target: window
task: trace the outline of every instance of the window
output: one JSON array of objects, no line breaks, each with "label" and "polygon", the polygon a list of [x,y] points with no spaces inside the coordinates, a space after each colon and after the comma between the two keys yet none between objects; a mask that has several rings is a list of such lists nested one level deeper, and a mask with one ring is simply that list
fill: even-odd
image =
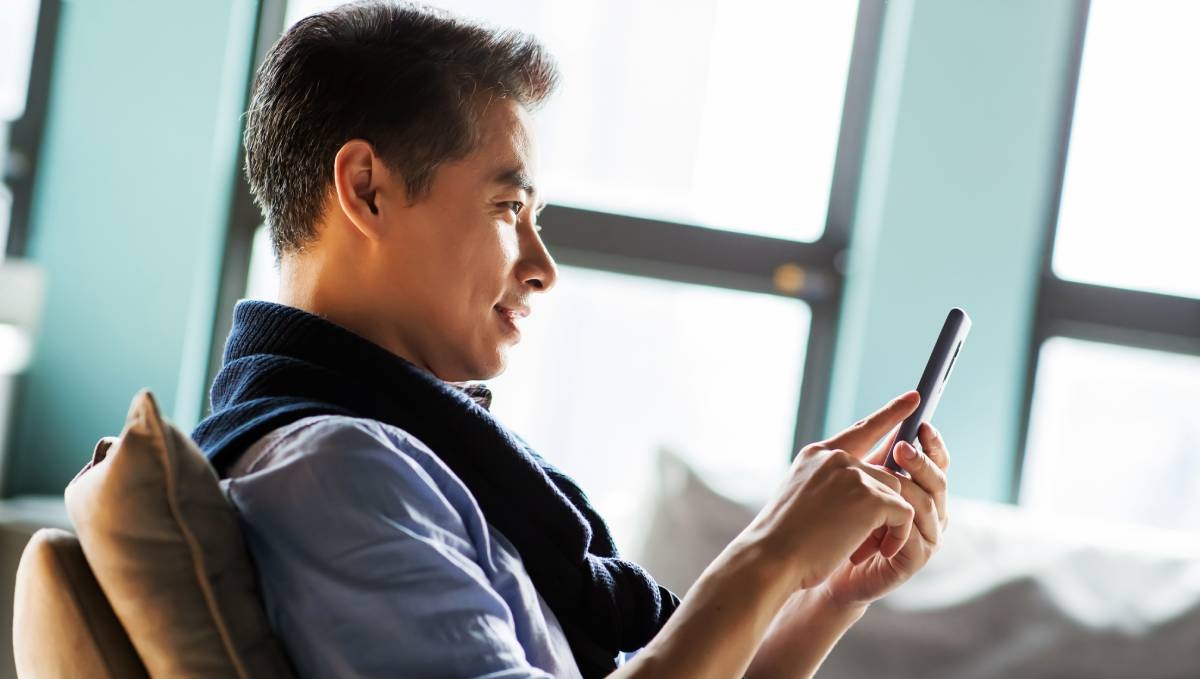
[{"label": "window", "polygon": [[0,61],[0,120],[9,121],[18,119],[24,112],[28,89],[38,11],[39,0],[13,0],[0,7]]},{"label": "window", "polygon": [[[856,3],[780,3],[773,0],[724,0],[652,2],[637,0],[444,0],[435,4],[462,15],[533,32],[555,56],[564,75],[559,91],[537,118],[543,185],[556,204],[805,241],[816,240],[824,230],[856,17]],[[314,11],[339,4],[328,0],[293,0],[288,7],[288,25]]]},{"label": "window", "polygon": [[13,124],[24,116],[30,87],[30,76],[38,18],[39,0],[9,0],[0,5],[0,161],[0,168],[5,168],[4,181],[0,185],[0,256],[6,252],[13,210],[14,191],[9,182],[25,178],[28,162],[21,148],[9,150]]},{"label": "window", "polygon": [[[540,179],[552,204],[542,213],[543,237],[560,266],[558,286],[540,302],[505,373],[492,381],[494,413],[585,486],[624,547],[637,540],[639,502],[654,477],[655,451],[666,447],[685,457],[714,484],[734,496],[759,498],[778,484],[799,443],[821,435],[842,276],[835,262],[844,248],[856,189],[867,96],[871,86],[883,3],[739,3],[722,0],[658,3],[588,0],[450,0],[438,4],[458,13],[536,33],[560,62],[563,87],[535,118],[541,159]],[[274,299],[275,283],[268,239],[245,195],[235,208],[226,282],[226,310],[240,296]],[[329,0],[294,0],[276,10],[284,27],[309,13],[338,4]],[[213,370],[228,326],[217,325]]]},{"label": "window", "polygon": [[1200,99],[1190,86],[1200,51],[1185,28],[1200,19],[1200,8],[1190,2],[1157,0],[1133,5],[1110,0],[1096,0],[1079,22],[1079,70],[1068,147],[1064,148],[1061,203],[1051,225],[1051,247],[1039,296],[1029,387],[1030,402],[1019,492],[1020,503],[1065,513],[1178,528],[1189,527],[1200,517],[1200,476],[1194,463],[1200,448],[1200,304],[1200,211],[1193,188],[1200,183],[1200,127]]},{"label": "window", "polygon": [[1200,357],[1056,337],[1045,342],[1041,348],[1021,497],[1024,504],[1072,514],[1191,530],[1200,520],[1200,472],[1194,474],[1200,438]]},{"label": "window", "polygon": [[268,229],[263,225],[259,225],[254,232],[251,247],[251,255],[246,283],[245,298],[275,301],[278,297],[278,282],[272,254]]},{"label": "window", "polygon": [[1200,45],[1194,38],[1194,27],[1200,24],[1200,4],[1186,0],[1161,0],[1134,3],[1101,0],[1091,3],[1067,161],[1053,261],[1054,272],[1065,279],[1200,298],[1200,200],[1196,199],[1200,178],[1200,91],[1195,85]]}]

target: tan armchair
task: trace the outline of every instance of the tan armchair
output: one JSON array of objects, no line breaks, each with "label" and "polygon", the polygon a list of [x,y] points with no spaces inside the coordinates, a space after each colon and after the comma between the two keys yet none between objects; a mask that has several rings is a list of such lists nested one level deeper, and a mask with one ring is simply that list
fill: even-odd
[{"label": "tan armchair", "polygon": [[147,673],[129,639],[89,567],[76,537],[67,531],[52,528],[36,531],[23,553],[16,577],[13,629],[13,645],[18,675],[22,677],[94,677],[98,679],[147,677]]}]

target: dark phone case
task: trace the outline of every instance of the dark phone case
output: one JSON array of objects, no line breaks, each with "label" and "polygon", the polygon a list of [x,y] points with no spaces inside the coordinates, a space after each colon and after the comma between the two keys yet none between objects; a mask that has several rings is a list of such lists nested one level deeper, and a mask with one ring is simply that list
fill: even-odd
[{"label": "dark phone case", "polygon": [[893,458],[893,450],[896,443],[905,441],[919,448],[917,441],[919,427],[922,422],[930,420],[933,415],[962,345],[971,327],[971,319],[962,309],[956,307],[951,309],[940,332],[917,388],[921,398],[920,403],[915,411],[901,423],[896,438],[890,443],[885,465],[894,471],[903,470]]}]

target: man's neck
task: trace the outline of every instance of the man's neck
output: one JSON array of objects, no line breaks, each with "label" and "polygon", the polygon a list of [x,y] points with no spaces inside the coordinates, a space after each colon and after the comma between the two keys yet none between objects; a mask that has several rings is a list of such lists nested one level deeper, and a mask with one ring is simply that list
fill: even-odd
[{"label": "man's neck", "polygon": [[[436,377],[434,371],[400,338],[380,327],[377,316],[369,307],[363,307],[363,294],[349,294],[349,290],[354,289],[353,274],[349,272],[336,272],[307,257],[288,256],[280,263],[278,302],[314,314],[343,327],[376,344]],[[324,281],[342,281],[337,285],[327,285]]]}]

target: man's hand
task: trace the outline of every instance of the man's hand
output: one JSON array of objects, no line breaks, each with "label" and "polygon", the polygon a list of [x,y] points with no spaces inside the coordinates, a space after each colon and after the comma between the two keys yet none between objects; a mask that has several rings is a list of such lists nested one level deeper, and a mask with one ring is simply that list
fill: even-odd
[{"label": "man's hand", "polygon": [[[927,422],[919,428],[919,440],[924,453],[905,442],[895,444],[895,459],[911,478],[895,475],[900,485],[900,495],[915,509],[914,524],[917,530],[911,531],[902,548],[893,555],[883,547],[887,536],[885,527],[879,527],[820,587],[820,591],[836,604],[846,606],[871,603],[906,581],[926,564],[938,547],[947,524],[946,498],[947,482],[945,472],[949,464],[949,454],[941,435]],[[867,458],[867,463],[881,468],[892,442]]]},{"label": "man's hand", "polygon": [[[909,531],[897,552],[895,539],[899,532],[894,524],[877,523],[862,542],[841,552],[829,575],[795,592],[770,627],[749,668],[748,677],[811,677],[842,634],[864,614],[868,605],[909,578],[930,560],[946,527],[946,469],[951,461],[940,434],[928,424],[919,428],[918,436],[926,454],[906,455],[917,450],[907,444],[896,445],[896,461],[911,477],[896,474],[882,465],[893,442],[868,457],[870,448],[917,407],[917,392],[908,392],[871,416],[824,442],[807,447],[801,455],[819,455],[821,450],[844,450],[863,460],[858,463],[869,469],[872,479],[882,473],[890,477],[886,487],[894,490],[911,512],[913,530]],[[811,559],[816,554],[802,553],[797,558]],[[826,555],[817,554],[823,563]]]},{"label": "man's hand", "polygon": [[911,480],[880,466],[882,456],[867,457],[872,447],[918,407],[919,395],[910,391],[837,436],[802,448],[783,487],[746,528],[704,571],[662,630],[631,662],[619,668],[616,677],[811,677],[838,639],[865,611],[866,604],[910,577],[936,548],[945,520],[945,480],[941,470],[949,462],[943,445],[932,429],[922,429],[920,440],[935,460],[898,458]]},{"label": "man's hand", "polygon": [[[887,447],[868,457],[871,447],[914,411],[920,400],[917,392],[908,392],[867,418],[828,440],[806,447],[797,458],[790,483],[794,484],[813,459],[821,459],[838,450],[851,459],[839,473],[852,472],[879,483],[876,489],[886,489],[879,501],[890,504],[897,499],[907,510],[908,523],[903,526],[878,518],[873,526],[854,521],[856,501],[850,496],[821,497],[825,510],[808,516],[822,523],[827,531],[842,530],[845,542],[812,539],[826,531],[796,535],[804,547],[793,556],[805,564],[806,577],[773,622],[753,660],[747,677],[811,677],[840,636],[865,612],[868,604],[910,577],[935,551],[945,520],[945,479],[942,470],[949,461],[943,445],[932,428],[922,427],[919,434],[924,447],[937,460],[936,464],[923,457],[911,459],[901,454],[896,458],[912,479],[894,473],[882,466]],[[788,488],[784,495],[812,493],[808,482],[797,490]],[[792,530],[811,530],[807,523],[797,520]]]},{"label": "man's hand", "polygon": [[755,541],[790,574],[795,589],[806,589],[818,586],[841,569],[854,551],[865,552],[868,544],[884,558],[895,556],[910,542],[914,520],[914,506],[908,498],[922,499],[903,484],[912,482],[864,460],[874,444],[914,411],[919,402],[919,395],[913,390],[902,395],[872,415],[832,438],[805,447],[797,454],[788,481],[739,538]]}]

